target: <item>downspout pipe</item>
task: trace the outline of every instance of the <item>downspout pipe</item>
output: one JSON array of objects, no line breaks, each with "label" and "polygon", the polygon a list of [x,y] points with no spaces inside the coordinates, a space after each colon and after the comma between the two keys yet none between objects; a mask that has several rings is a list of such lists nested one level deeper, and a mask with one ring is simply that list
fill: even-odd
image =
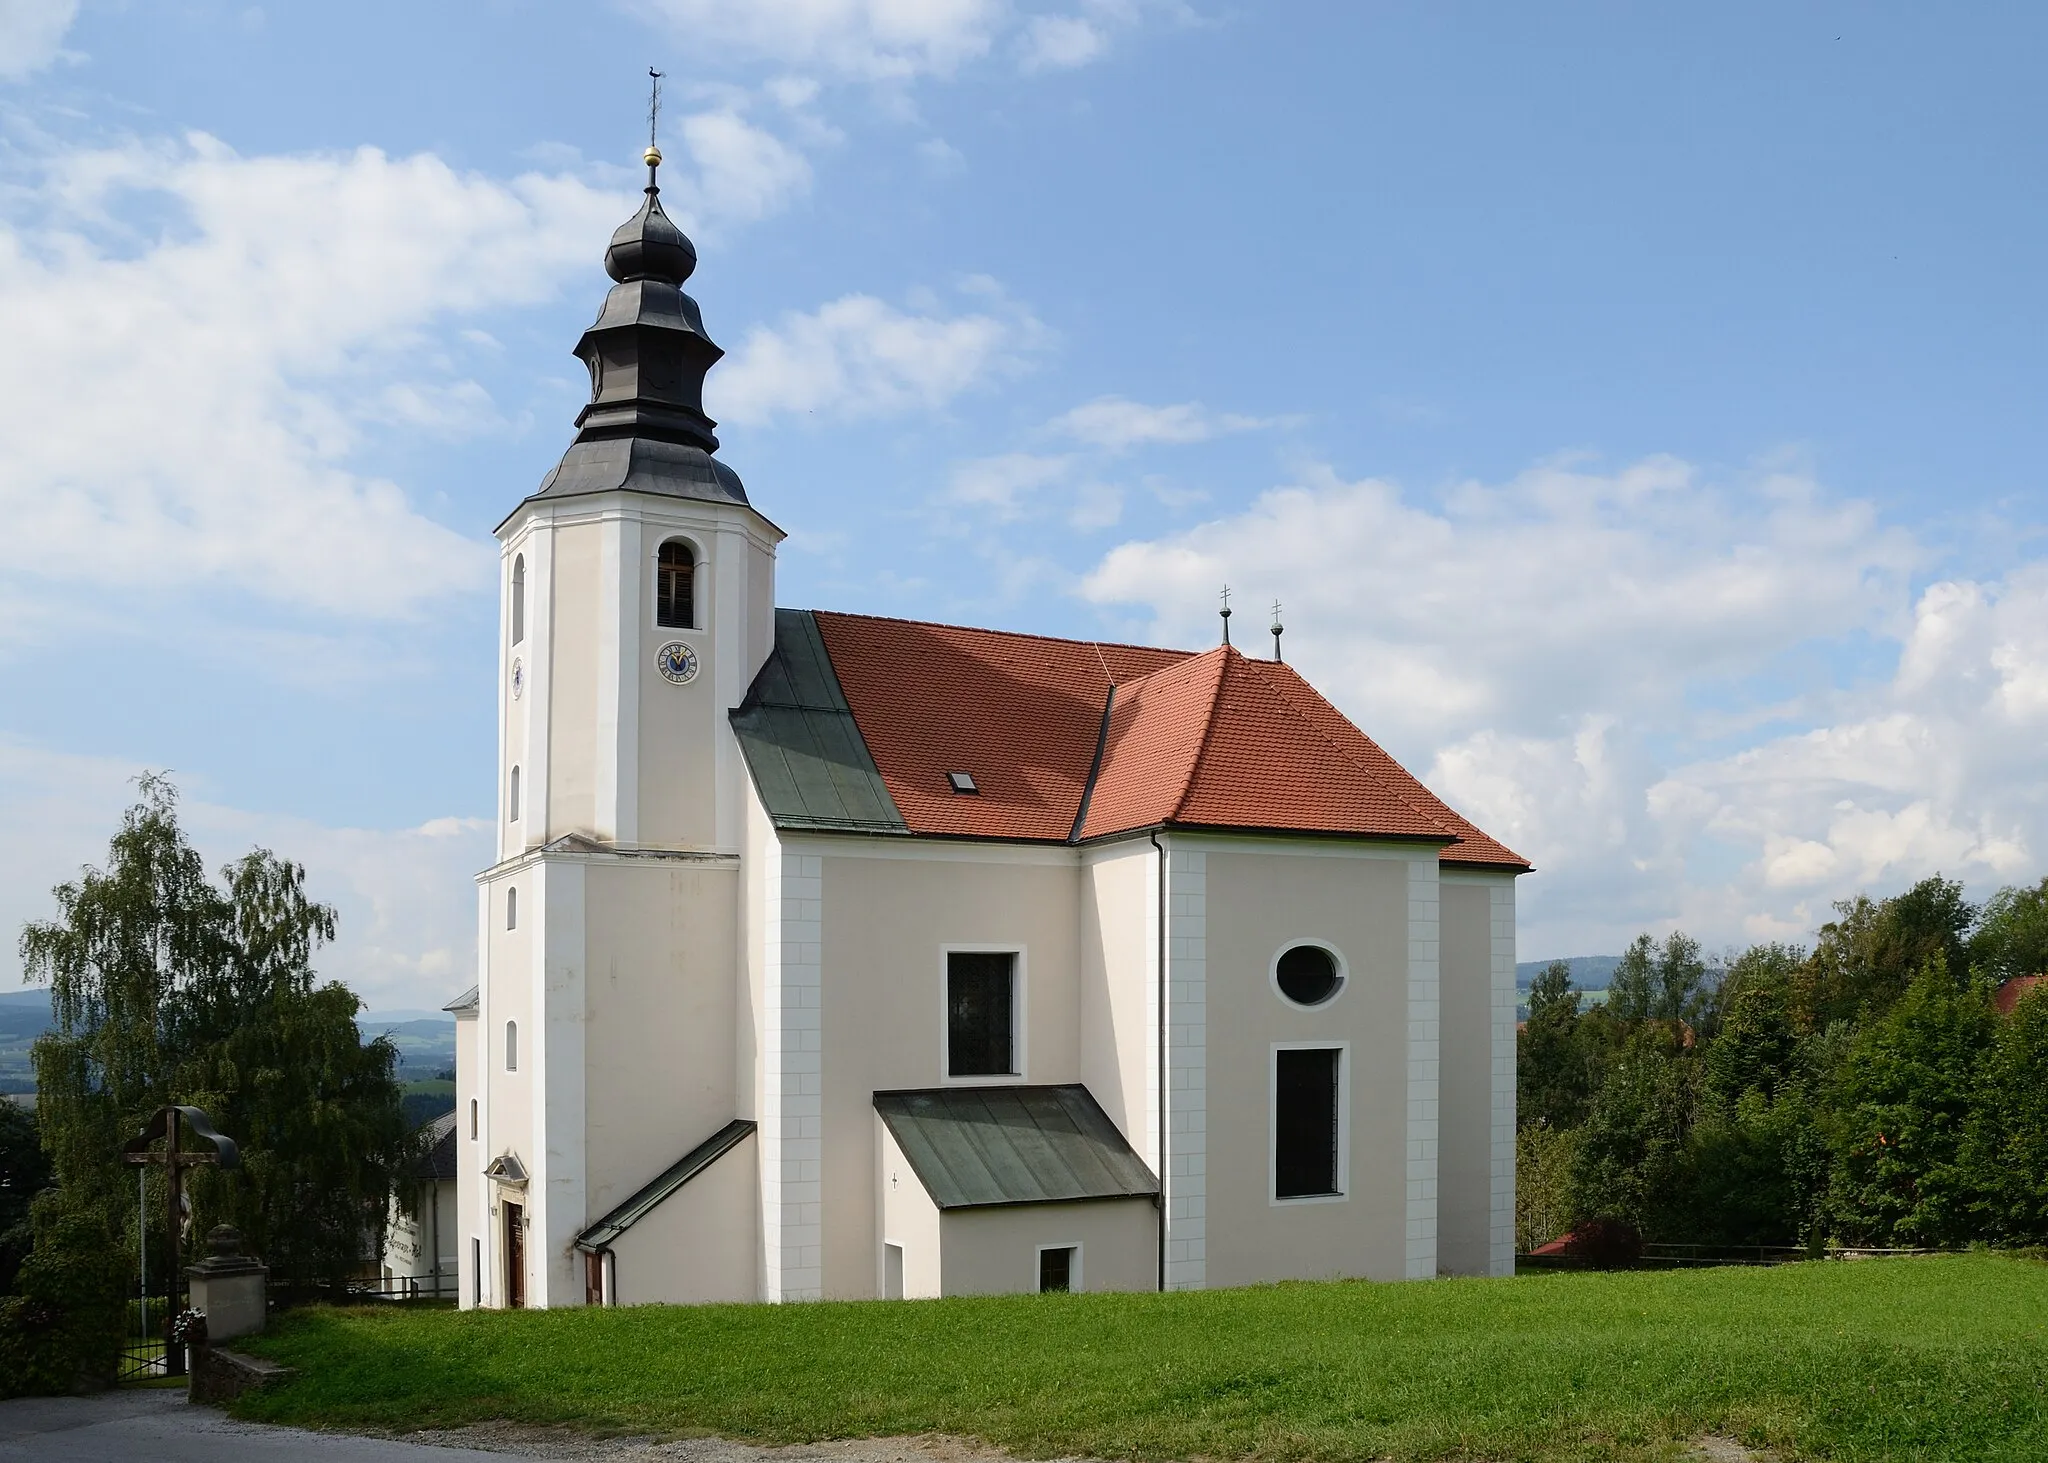
[{"label": "downspout pipe", "polygon": [[1168,909],[1167,884],[1168,864],[1166,851],[1155,830],[1149,837],[1158,858],[1156,981],[1157,985],[1158,1117],[1159,1210],[1157,1256],[1157,1289],[1163,1293],[1167,1287],[1168,1207],[1168,1138],[1167,1003]]}]

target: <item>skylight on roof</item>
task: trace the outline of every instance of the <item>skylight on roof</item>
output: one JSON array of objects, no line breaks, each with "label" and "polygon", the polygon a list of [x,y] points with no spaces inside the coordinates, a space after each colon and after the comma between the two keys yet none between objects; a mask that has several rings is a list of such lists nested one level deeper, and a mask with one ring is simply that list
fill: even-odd
[{"label": "skylight on roof", "polygon": [[970,773],[963,771],[950,771],[947,775],[950,786],[955,793],[962,794],[978,795],[979,789]]}]

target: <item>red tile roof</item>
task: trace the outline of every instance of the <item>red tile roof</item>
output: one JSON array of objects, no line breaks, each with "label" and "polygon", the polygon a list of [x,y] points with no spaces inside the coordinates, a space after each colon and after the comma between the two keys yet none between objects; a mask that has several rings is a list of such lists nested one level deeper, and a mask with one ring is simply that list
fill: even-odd
[{"label": "red tile roof", "polygon": [[[1156,827],[1258,830],[1441,841],[1444,862],[1523,870],[1528,864],[1445,806],[1286,665],[1248,659],[1227,646],[1201,654],[822,612],[814,618],[856,724],[900,813],[915,834],[1062,841],[1075,837],[1084,793],[1089,799],[1077,836],[1090,839]],[[946,780],[952,770],[970,773],[980,795],[958,795]]]},{"label": "red tile roof", "polygon": [[1994,1006],[1999,1014],[2008,1016],[2013,1013],[2021,999],[2033,988],[2048,982],[2048,975],[2036,975],[2009,978],[1996,989],[1993,998]]}]

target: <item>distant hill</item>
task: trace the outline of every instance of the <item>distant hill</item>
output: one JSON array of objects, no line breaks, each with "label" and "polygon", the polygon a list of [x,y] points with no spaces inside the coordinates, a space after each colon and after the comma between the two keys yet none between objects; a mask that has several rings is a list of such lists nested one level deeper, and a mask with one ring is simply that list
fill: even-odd
[{"label": "distant hill", "polygon": [[[1582,991],[1606,990],[1613,972],[1620,962],[1620,956],[1565,956],[1570,966],[1574,985]],[[1550,959],[1518,962],[1516,969],[1517,989],[1526,991],[1532,986],[1534,980],[1557,956]]]},{"label": "distant hill", "polygon": [[[427,1079],[455,1065],[455,1022],[450,1015],[420,1009],[361,1014],[357,1021],[365,1041],[389,1033],[399,1050],[401,1081]],[[49,994],[46,988],[35,987],[0,993],[0,1093],[34,1092],[34,1079],[28,1050],[35,1039],[53,1025]]]}]

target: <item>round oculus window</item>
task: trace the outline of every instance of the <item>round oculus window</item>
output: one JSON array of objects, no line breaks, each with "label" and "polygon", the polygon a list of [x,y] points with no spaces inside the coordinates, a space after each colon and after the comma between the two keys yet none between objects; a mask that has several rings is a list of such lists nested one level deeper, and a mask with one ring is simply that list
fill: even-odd
[{"label": "round oculus window", "polygon": [[1336,994],[1342,982],[1336,958],[1330,950],[1318,945],[1303,944],[1290,947],[1279,956],[1276,969],[1276,978],[1280,991],[1289,1000],[1301,1006],[1321,1005]]}]

